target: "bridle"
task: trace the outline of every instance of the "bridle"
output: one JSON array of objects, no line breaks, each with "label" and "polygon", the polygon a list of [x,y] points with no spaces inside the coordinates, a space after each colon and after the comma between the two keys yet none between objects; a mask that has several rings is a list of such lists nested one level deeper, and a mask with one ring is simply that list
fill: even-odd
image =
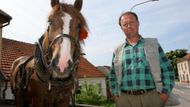
[{"label": "bridle", "polygon": [[[80,44],[78,38],[77,40],[75,39],[71,36],[67,34],[60,34],[56,36],[51,43],[49,43],[47,50],[46,48],[44,53],[44,50],[40,42],[41,41],[36,42],[36,43],[39,47],[41,51],[42,58],[43,64],[44,65],[46,69],[50,69],[51,68],[49,64],[46,62],[50,62],[46,60],[46,57],[51,53],[51,49],[54,44],[60,39],[64,37],[66,37],[70,39],[72,43],[73,42],[75,44],[76,48],[79,48],[80,50]],[[78,56],[74,57],[76,53],[77,49],[75,49],[74,56],[73,55],[74,61],[72,62],[76,62],[76,60],[80,57]]]},{"label": "bridle", "polygon": [[[75,37],[77,37],[76,39],[72,36],[67,34],[63,34],[63,33],[56,36],[52,41],[47,44],[49,44],[47,49],[44,49],[42,45],[40,38],[37,43],[36,41],[36,44],[39,49],[37,50],[41,52],[39,52],[41,57],[37,59],[35,63],[37,69],[36,73],[37,71],[37,77],[38,75],[39,79],[45,82],[49,81],[48,86],[49,87],[48,90],[52,89],[51,88],[51,83],[52,77],[51,79],[53,69],[51,65],[50,63],[49,65],[47,58],[51,53],[51,49],[54,44],[59,40],[64,37],[69,38],[72,43],[74,43],[76,48],[75,48],[72,58],[73,58],[72,63],[69,64],[69,77],[67,78],[61,79],[57,79],[58,81],[62,83],[72,77],[73,72],[75,71],[79,62],[79,58],[81,53],[80,52],[81,47],[79,41],[80,31],[80,27],[77,29],[79,29],[77,33],[79,34]],[[48,28],[46,32],[49,34],[49,29]],[[42,70],[48,71],[46,72],[42,72]],[[39,60],[41,60],[41,63],[39,63]],[[48,35],[48,36],[49,37],[51,35]],[[43,68],[40,67],[43,66]]]}]

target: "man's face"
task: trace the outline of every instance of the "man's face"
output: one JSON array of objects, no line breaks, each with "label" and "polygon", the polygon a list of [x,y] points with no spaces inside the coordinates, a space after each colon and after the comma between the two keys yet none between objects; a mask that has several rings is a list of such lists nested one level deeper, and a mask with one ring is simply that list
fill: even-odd
[{"label": "man's face", "polygon": [[138,35],[138,33],[139,23],[133,15],[129,14],[122,16],[120,21],[121,27],[121,28],[126,35],[129,36],[134,36]]}]

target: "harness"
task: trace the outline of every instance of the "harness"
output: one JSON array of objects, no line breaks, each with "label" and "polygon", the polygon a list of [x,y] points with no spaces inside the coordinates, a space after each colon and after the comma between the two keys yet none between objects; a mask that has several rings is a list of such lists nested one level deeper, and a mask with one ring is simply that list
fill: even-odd
[{"label": "harness", "polygon": [[28,85],[29,80],[31,76],[33,73],[33,69],[31,68],[30,67],[27,71],[26,68],[25,69],[27,63],[33,59],[33,56],[30,57],[28,57],[24,62],[23,60],[23,64],[22,62],[19,66],[20,73],[19,71],[20,75],[19,73],[20,79],[20,81],[19,79],[17,86],[16,84],[16,88],[23,90],[27,90],[26,89]]}]

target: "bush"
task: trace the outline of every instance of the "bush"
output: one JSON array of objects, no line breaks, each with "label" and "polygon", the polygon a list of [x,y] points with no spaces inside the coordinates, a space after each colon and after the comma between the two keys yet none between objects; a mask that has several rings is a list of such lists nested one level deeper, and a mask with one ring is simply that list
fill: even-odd
[{"label": "bush", "polygon": [[102,95],[101,90],[100,92],[98,84],[88,84],[86,80],[85,82],[81,88],[80,91],[80,93],[76,94],[76,103],[81,104],[87,104],[100,106],[109,107],[115,107],[110,105],[113,105],[113,102],[109,101],[107,101],[106,97]]}]

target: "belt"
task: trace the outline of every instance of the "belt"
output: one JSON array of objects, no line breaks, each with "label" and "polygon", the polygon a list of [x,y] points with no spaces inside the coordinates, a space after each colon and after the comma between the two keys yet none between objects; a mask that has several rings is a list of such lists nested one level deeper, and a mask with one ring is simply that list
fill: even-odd
[{"label": "belt", "polygon": [[156,88],[150,88],[152,89],[148,89],[134,90],[122,90],[120,91],[126,94],[133,95],[141,95],[154,90]]}]

